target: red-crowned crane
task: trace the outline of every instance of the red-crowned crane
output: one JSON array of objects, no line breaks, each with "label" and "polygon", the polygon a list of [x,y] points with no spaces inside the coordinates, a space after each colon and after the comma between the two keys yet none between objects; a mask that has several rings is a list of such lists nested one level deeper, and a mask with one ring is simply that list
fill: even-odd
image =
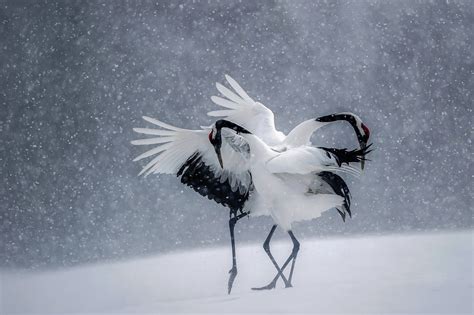
[{"label": "red-crowned crane", "polygon": [[[147,151],[133,160],[137,161],[148,157],[155,156],[152,160],[144,166],[140,174],[146,175],[159,173],[173,174],[179,177],[182,183],[189,186],[202,195],[230,209],[229,227],[231,236],[232,256],[232,266],[228,283],[228,292],[230,293],[237,271],[235,249],[234,226],[238,220],[248,215],[247,207],[251,200],[250,196],[254,188],[245,160],[228,145],[224,145],[221,149],[221,156],[226,162],[226,169],[221,169],[214,147],[209,141],[214,127],[203,127],[199,130],[192,130],[179,128],[149,117],[142,117],[148,122],[160,127],[160,129],[142,128],[134,128],[135,132],[156,137],[131,141],[135,145],[156,145],[153,149]],[[212,100],[217,104],[227,109],[208,113],[210,116],[223,117],[227,120],[243,126],[261,139],[275,150],[283,151],[309,144],[312,133],[326,124],[342,120],[348,121],[354,129],[361,148],[365,149],[369,136],[369,130],[356,115],[349,113],[339,113],[305,121],[297,126],[286,136],[275,129],[273,112],[260,103],[253,101],[237,82],[227,75],[227,80],[236,93],[218,83],[217,88],[226,98],[213,96]],[[337,182],[339,194],[346,196],[347,202],[346,210],[338,210],[345,220],[345,213],[350,213],[350,200],[349,191],[344,181],[337,174],[325,175],[328,181]],[[348,172],[355,172],[355,168],[343,167]],[[364,159],[360,163],[363,168]]]}]

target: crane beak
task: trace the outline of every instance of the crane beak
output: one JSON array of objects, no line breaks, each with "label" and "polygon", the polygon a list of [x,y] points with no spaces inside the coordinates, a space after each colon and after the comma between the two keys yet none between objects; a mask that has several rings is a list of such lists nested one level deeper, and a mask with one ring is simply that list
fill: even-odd
[{"label": "crane beak", "polygon": [[[362,152],[366,151],[368,140],[368,136],[360,136],[358,137],[360,149]],[[365,161],[363,158],[360,163],[361,169],[362,170],[364,170],[365,162]]]},{"label": "crane beak", "polygon": [[[361,143],[360,145],[360,149],[364,151],[367,145],[365,144],[367,143]],[[360,163],[361,169],[362,170],[364,170],[365,162],[364,158],[362,161],[361,159],[361,165]]]},{"label": "crane beak", "polygon": [[222,142],[221,129],[217,130],[214,136],[214,138],[212,131],[209,135],[209,139],[214,148],[215,151],[218,159],[218,161],[222,169],[224,168],[222,159],[221,150]]},{"label": "crane beak", "polygon": [[[361,122],[361,126],[364,133],[363,135],[358,136],[359,140],[360,148],[363,152],[364,151],[366,150],[368,141],[370,136],[370,132],[367,126],[362,123]],[[361,168],[363,171],[365,164],[365,160],[362,160],[361,163]]]},{"label": "crane beak", "polygon": [[215,147],[215,149],[219,163],[222,169],[224,168],[221,154],[220,148]]}]

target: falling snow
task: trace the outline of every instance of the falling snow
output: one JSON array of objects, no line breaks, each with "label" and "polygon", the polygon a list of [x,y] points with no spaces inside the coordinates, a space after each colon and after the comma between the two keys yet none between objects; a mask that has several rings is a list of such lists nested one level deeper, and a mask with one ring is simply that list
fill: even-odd
[{"label": "falling snow", "polygon": [[[136,138],[131,128],[142,125],[141,116],[146,114],[177,126],[194,129],[212,122],[205,112],[215,109],[209,97],[216,94],[215,81],[224,82],[224,74],[231,74],[250,94],[275,112],[277,129],[286,132],[303,120],[341,111],[350,111],[360,115],[370,129],[375,149],[363,175],[349,182],[353,197],[353,219],[343,224],[334,210],[316,220],[295,225],[295,234],[305,237],[470,228],[472,224],[472,169],[471,130],[474,83],[473,37],[474,11],[472,1],[185,1],[179,2],[128,1],[122,2],[2,1],[0,5],[0,169],[2,180],[0,187],[0,267],[43,268],[162,253],[172,250],[228,243],[227,210],[200,196],[169,175],[137,178],[140,167],[131,160],[141,152],[129,143]],[[352,148],[358,144],[349,126],[336,124],[313,136],[313,143]],[[272,222],[267,217],[240,221],[237,227],[238,243],[263,240]]]}]

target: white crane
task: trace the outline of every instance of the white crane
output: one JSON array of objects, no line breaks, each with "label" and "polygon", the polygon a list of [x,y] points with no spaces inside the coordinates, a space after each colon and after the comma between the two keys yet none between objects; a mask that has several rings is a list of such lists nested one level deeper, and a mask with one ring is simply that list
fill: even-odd
[{"label": "white crane", "polygon": [[[246,165],[246,161],[228,145],[224,144],[220,152],[222,157],[226,162],[226,169],[221,168],[213,147],[209,141],[209,137],[212,133],[212,127],[203,127],[199,130],[191,130],[178,128],[149,117],[142,117],[148,122],[160,127],[160,129],[142,128],[133,128],[138,133],[155,136],[156,137],[131,141],[135,145],[158,145],[134,159],[135,161],[154,156],[152,160],[144,166],[140,174],[148,175],[154,173],[173,174],[179,176],[182,183],[189,186],[202,195],[230,209],[229,225],[232,249],[232,266],[228,283],[229,294],[237,273],[235,250],[234,228],[237,221],[249,214],[244,209],[249,202],[249,197],[253,189],[252,179]],[[354,129],[360,144],[361,148],[365,148],[369,135],[369,130],[356,115],[349,113],[341,113],[308,120],[295,127],[287,137],[275,129],[273,113],[261,103],[253,101],[243,89],[230,77],[226,76],[229,83],[234,89],[236,93],[217,83],[217,88],[226,98],[214,96],[212,100],[227,109],[208,113],[211,116],[222,117],[245,127],[277,150],[282,151],[308,143],[313,132],[328,123],[343,120],[348,121]],[[339,212],[345,217],[345,212],[350,213],[349,204],[346,211]],[[344,185],[343,190],[348,190],[346,184],[341,180]],[[335,174],[330,178],[336,178]]]},{"label": "white crane", "polygon": [[[357,163],[365,160],[365,156],[370,152],[370,145],[362,149],[350,151],[343,149],[316,148],[304,145],[279,152],[267,144],[244,128],[226,120],[220,120],[215,123],[215,128],[210,136],[210,141],[214,147],[222,168],[226,168],[226,159],[221,157],[221,148],[225,142],[246,161],[255,191],[249,209],[250,215],[270,215],[275,222],[264,244],[264,249],[277,270],[277,274],[267,286],[253,289],[260,290],[274,288],[279,277],[282,277],[286,287],[291,287],[294,266],[300,245],[291,229],[292,223],[319,217],[321,213],[332,208],[337,208],[344,220],[346,211],[350,214],[350,198],[348,189],[343,180],[331,172],[353,170],[343,164]],[[269,244],[277,225],[287,231],[293,242],[293,251],[280,269],[270,251]],[[292,264],[288,279],[284,276],[283,271],[292,260]]]}]

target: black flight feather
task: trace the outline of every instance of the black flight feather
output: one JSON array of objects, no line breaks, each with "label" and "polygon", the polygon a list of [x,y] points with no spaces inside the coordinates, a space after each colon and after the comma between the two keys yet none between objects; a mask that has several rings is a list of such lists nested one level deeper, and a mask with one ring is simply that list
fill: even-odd
[{"label": "black flight feather", "polygon": [[351,218],[351,212],[350,208],[351,204],[351,195],[348,187],[344,180],[338,175],[328,171],[324,171],[317,174],[324,181],[333,189],[334,193],[344,198],[343,211],[337,209],[344,222],[346,217],[346,212]]},{"label": "black flight feather", "polygon": [[210,167],[203,162],[200,155],[197,151],[182,165],[177,173],[177,177],[181,177],[180,179],[182,183],[190,187],[201,195],[227,207],[234,213],[241,212],[245,204],[249,197],[249,194],[252,188],[242,194],[238,188],[233,192],[229,179],[221,183],[219,178],[216,178]]}]

